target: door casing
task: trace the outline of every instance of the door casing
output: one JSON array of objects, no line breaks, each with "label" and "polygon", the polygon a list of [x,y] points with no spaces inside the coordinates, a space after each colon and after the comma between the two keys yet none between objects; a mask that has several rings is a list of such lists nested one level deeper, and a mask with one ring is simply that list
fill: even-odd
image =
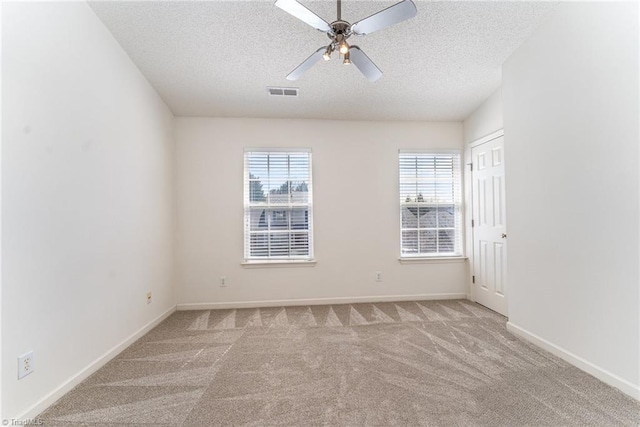
[{"label": "door casing", "polygon": [[[476,298],[475,286],[472,281],[476,267],[474,264],[475,259],[474,246],[474,227],[472,227],[472,223],[474,211],[473,200],[473,175],[471,166],[472,160],[472,148],[477,147],[493,140],[504,136],[504,130],[501,129],[468,144],[465,148],[464,159],[465,159],[464,176],[465,200],[465,241],[465,253],[469,260],[468,267],[468,282],[470,291],[469,295],[469,299],[475,302]],[[507,278],[505,274],[504,280],[506,284]],[[504,315],[508,316],[505,309]],[[506,217],[504,220],[506,225]],[[506,299],[508,304],[508,296]]]}]

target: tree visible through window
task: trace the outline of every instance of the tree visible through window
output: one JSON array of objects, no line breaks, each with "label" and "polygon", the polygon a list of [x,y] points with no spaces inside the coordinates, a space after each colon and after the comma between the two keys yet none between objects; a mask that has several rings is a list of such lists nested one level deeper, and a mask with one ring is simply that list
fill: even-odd
[{"label": "tree visible through window", "polygon": [[462,254],[461,245],[461,224],[460,157],[459,153],[409,153],[401,152],[399,156],[401,235],[401,257],[438,256],[457,256]]},{"label": "tree visible through window", "polygon": [[312,219],[311,162],[311,153],[306,151],[294,152],[272,151],[245,151],[245,259],[311,259],[313,255],[312,244]]}]

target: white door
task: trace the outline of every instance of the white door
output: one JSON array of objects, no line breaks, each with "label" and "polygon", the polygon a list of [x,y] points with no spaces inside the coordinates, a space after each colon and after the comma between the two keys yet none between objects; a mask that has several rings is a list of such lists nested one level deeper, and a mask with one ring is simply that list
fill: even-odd
[{"label": "white door", "polygon": [[500,137],[477,146],[471,149],[472,162],[473,264],[473,295],[476,302],[506,316],[507,312],[507,288],[506,277],[507,245],[505,199],[504,137]]}]

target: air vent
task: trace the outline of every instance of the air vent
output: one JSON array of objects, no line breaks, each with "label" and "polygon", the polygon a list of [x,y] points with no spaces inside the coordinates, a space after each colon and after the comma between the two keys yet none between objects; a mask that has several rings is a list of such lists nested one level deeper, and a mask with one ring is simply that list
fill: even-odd
[{"label": "air vent", "polygon": [[299,88],[277,87],[267,87],[268,92],[270,96],[289,97],[298,97]]}]

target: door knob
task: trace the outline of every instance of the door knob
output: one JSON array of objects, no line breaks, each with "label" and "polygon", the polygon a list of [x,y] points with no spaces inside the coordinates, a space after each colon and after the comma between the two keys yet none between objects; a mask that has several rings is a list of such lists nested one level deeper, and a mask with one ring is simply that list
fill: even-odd
[{"label": "door knob", "polygon": [[506,238],[507,238],[507,234],[506,233],[502,233],[501,236],[503,239]]}]

